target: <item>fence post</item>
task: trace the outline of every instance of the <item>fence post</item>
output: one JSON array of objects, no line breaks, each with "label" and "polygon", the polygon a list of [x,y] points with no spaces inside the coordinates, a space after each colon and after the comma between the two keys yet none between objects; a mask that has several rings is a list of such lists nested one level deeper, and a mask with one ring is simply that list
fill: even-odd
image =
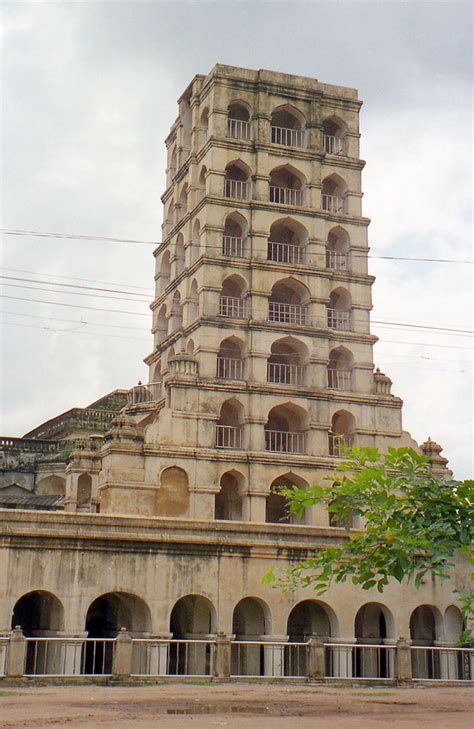
[{"label": "fence post", "polygon": [[410,642],[403,638],[400,638],[396,644],[396,678],[398,682],[412,682],[412,672],[411,651]]},{"label": "fence post", "polygon": [[14,677],[23,676],[25,672],[26,650],[27,643],[20,626],[16,626],[11,633],[9,642],[6,675]]},{"label": "fence post", "polygon": [[114,676],[130,676],[132,667],[132,638],[125,628],[121,628],[117,636],[115,644],[115,649],[113,659],[113,663],[112,672]]},{"label": "fence post", "polygon": [[308,673],[307,677],[309,680],[324,679],[325,675],[325,645],[318,638],[311,638],[308,642]]},{"label": "fence post", "polygon": [[231,643],[230,636],[220,632],[216,637],[215,648],[215,655],[214,674],[216,678],[229,678],[231,674]]}]

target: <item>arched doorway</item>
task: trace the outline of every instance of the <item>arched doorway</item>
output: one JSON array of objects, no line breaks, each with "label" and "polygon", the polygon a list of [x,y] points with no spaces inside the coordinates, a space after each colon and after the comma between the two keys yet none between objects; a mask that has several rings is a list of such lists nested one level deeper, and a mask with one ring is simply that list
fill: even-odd
[{"label": "arched doorway", "polygon": [[[213,637],[216,631],[216,611],[212,603],[204,596],[193,594],[182,597],[175,603],[170,616],[170,631],[174,642],[170,646],[169,669],[170,674],[189,675],[199,675],[206,676],[211,674],[211,644],[204,641]],[[188,640],[201,640],[203,643],[193,643],[179,642]]]},{"label": "arched doorway", "polygon": [[[290,613],[287,623],[287,631],[289,643],[299,643],[304,644],[313,637],[322,642],[328,642],[331,636],[338,634],[337,619],[334,612],[330,607],[319,601],[307,599],[294,606]],[[301,646],[290,646],[285,658],[285,675],[292,676],[306,676],[308,671],[306,649]]]},{"label": "arched doorway", "polygon": [[412,612],[410,619],[410,638],[413,646],[417,646],[427,648],[424,650],[412,650],[412,672],[413,678],[421,678],[432,679],[441,677],[440,664],[440,656],[438,651],[428,650],[428,648],[434,646],[436,641],[442,637],[442,617],[440,611],[432,605],[421,605]]},{"label": "arched doorway", "polygon": [[[54,594],[41,590],[36,590],[23,595],[15,604],[12,613],[11,628],[20,627],[25,637],[34,638],[53,637],[64,628],[64,609],[60,600]],[[30,641],[27,645],[25,668],[25,674],[50,674],[59,672],[59,667],[61,659],[61,647],[59,643],[55,644],[44,641]]]},{"label": "arched doorway", "polygon": [[[388,638],[394,638],[394,619],[387,607],[379,603],[367,603],[358,610],[355,620],[354,632],[356,639],[356,643],[366,646],[372,645],[377,646],[385,645]],[[388,678],[394,676],[392,655],[386,648],[355,647],[354,658],[353,675],[357,677]]]},{"label": "arched doorway", "polygon": [[[232,675],[249,675],[256,676],[265,675],[265,657],[264,646],[256,641],[261,641],[265,635],[270,633],[270,611],[267,605],[261,599],[252,597],[245,597],[235,606],[233,614],[232,631],[235,635],[237,643],[232,646],[232,666],[231,671]],[[257,645],[239,644],[238,641],[255,641]]]}]

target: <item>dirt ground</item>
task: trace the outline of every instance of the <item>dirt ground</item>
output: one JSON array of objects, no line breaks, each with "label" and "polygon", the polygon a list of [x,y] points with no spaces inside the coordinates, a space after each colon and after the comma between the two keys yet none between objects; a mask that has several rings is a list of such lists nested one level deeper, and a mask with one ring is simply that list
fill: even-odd
[{"label": "dirt ground", "polygon": [[0,688],[0,729],[38,729],[58,727],[70,729],[209,729],[224,727],[231,729],[337,729],[378,729],[391,723],[391,729],[471,729],[474,725],[474,705],[472,688],[423,686],[400,689],[389,687],[364,688],[352,686],[265,685],[229,684],[181,684],[133,687],[78,686]]}]

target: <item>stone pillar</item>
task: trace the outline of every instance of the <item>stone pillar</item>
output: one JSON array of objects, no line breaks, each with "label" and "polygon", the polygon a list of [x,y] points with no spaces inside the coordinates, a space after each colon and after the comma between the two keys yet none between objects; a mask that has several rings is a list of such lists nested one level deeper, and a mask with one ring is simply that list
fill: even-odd
[{"label": "stone pillar", "polygon": [[20,626],[16,626],[10,635],[8,654],[6,675],[14,677],[23,676],[25,671],[26,649],[26,640]]},{"label": "stone pillar", "polygon": [[310,638],[308,645],[307,678],[310,680],[316,680],[323,679],[326,673],[325,666],[325,648],[324,643],[317,638]]},{"label": "stone pillar", "polygon": [[7,671],[7,665],[8,649],[10,634],[9,632],[3,635],[0,635],[0,676],[6,675]]},{"label": "stone pillar", "polygon": [[400,638],[396,644],[396,678],[398,683],[411,682],[412,680],[412,666],[410,642],[403,638]]},{"label": "stone pillar", "polygon": [[113,660],[113,665],[112,672],[114,676],[130,676],[132,667],[132,638],[125,628],[121,628],[116,638],[115,649]]},{"label": "stone pillar", "polygon": [[59,637],[64,637],[64,642],[60,643],[61,648],[59,661],[61,669],[60,671],[62,675],[81,675],[82,671],[82,663],[83,653],[85,646],[83,638],[87,637],[87,632],[80,634],[69,635],[62,633]]},{"label": "stone pillar", "polygon": [[149,640],[154,642],[140,643],[141,649],[137,662],[137,666],[135,666],[135,660],[133,660],[133,673],[139,673],[143,675],[156,676],[164,676],[169,675],[169,641],[172,637],[172,633],[169,633],[158,636],[149,637]]},{"label": "stone pillar", "polygon": [[331,643],[335,644],[340,643],[344,645],[337,646],[331,649],[332,653],[332,675],[336,677],[345,678],[349,678],[353,676],[354,668],[354,653],[353,648],[356,641],[352,638],[348,639],[342,638],[339,639],[331,638]]},{"label": "stone pillar", "polygon": [[221,633],[219,633],[216,638],[215,651],[214,674],[215,678],[229,678],[231,674],[231,636]]},{"label": "stone pillar", "polygon": [[443,650],[433,651],[434,657],[434,677],[436,677],[436,663],[438,664],[439,678],[445,680],[455,680],[459,678],[459,675],[457,659],[458,654],[456,650],[449,650],[455,647],[450,643],[438,641],[434,641],[434,645],[445,649]]},{"label": "stone pillar", "polygon": [[[284,657],[285,645],[264,645],[264,676],[284,676]],[[275,635],[273,636],[262,636],[262,640],[266,642],[274,641],[280,643],[285,643],[289,640],[287,635]]]}]

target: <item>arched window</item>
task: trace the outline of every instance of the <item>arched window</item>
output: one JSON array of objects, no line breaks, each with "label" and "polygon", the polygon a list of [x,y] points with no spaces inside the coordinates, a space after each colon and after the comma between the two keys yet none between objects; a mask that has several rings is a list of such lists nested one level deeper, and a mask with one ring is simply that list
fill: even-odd
[{"label": "arched window", "polygon": [[77,507],[86,507],[85,510],[88,510],[90,506],[92,494],[92,477],[88,474],[81,474],[78,479],[77,496]]},{"label": "arched window", "polygon": [[350,270],[350,241],[349,236],[343,228],[337,226],[330,231],[327,238],[326,257],[326,267],[335,270]]},{"label": "arched window", "polygon": [[168,324],[166,306],[163,304],[159,310],[157,315],[156,322],[156,344],[158,344],[166,338],[168,331]]},{"label": "arched window", "polygon": [[266,512],[265,521],[268,523],[293,524],[300,523],[306,523],[306,513],[299,522],[289,510],[287,500],[282,494],[278,492],[279,487],[285,487],[290,488],[293,486],[303,489],[307,488],[308,483],[301,478],[290,472],[274,479],[270,487],[270,492],[266,500]]},{"label": "arched window", "polygon": [[242,491],[245,483],[244,478],[239,472],[233,470],[223,474],[220,480],[220,491],[216,494],[215,501],[215,520],[234,520],[238,521],[242,520]]},{"label": "arched window", "polygon": [[159,277],[157,284],[160,294],[164,291],[168,285],[170,281],[170,272],[171,268],[170,263],[170,252],[168,249],[163,255],[160,268]]},{"label": "arched window", "polygon": [[301,283],[292,277],[281,280],[273,285],[269,299],[268,321],[278,323],[304,325],[308,324],[307,317],[307,305],[309,302],[309,293],[306,287]]},{"label": "arched window", "polygon": [[250,168],[239,160],[237,160],[228,164],[225,169],[224,194],[225,198],[230,198],[238,200],[246,200],[250,199]]},{"label": "arched window", "polygon": [[200,119],[199,142],[199,146],[203,146],[206,142],[208,138],[209,114],[208,108],[205,108],[202,113]]},{"label": "arched window", "polygon": [[353,415],[347,411],[342,410],[336,412],[333,416],[331,422],[331,426],[329,434],[329,455],[335,457],[339,457],[343,456],[345,447],[351,447],[354,443],[355,419]]},{"label": "arched window", "polygon": [[304,251],[308,238],[307,230],[299,223],[290,218],[284,218],[273,223],[270,229],[270,233],[268,241],[267,254],[268,260],[280,263],[296,264],[300,264],[304,262]]},{"label": "arched window", "polygon": [[337,174],[332,174],[324,179],[322,185],[322,209],[330,213],[343,214],[346,212],[346,205],[347,185],[343,179]]},{"label": "arched window", "polygon": [[161,516],[175,517],[180,516],[187,516],[189,509],[189,498],[188,477],[186,471],[176,466],[172,466],[163,470],[160,477],[159,486],[155,506],[155,514]]},{"label": "arched window", "polygon": [[246,297],[247,285],[245,279],[233,274],[224,280],[222,286],[220,300],[220,316],[238,319],[243,319],[247,317],[246,306]]},{"label": "arched window", "polygon": [[347,131],[347,127],[344,122],[336,117],[329,117],[323,121],[323,149],[326,154],[342,155],[346,155],[345,146],[345,136]]},{"label": "arched window", "polygon": [[265,450],[274,452],[297,453],[305,453],[305,432],[308,420],[308,415],[304,409],[292,403],[287,403],[283,405],[276,406],[270,410],[265,428]]},{"label": "arched window", "polygon": [[293,206],[304,206],[304,190],[306,183],[306,179],[303,174],[290,165],[285,165],[274,169],[270,172],[269,193],[269,202]]},{"label": "arched window", "polygon": [[178,219],[177,217],[178,222],[184,218],[187,213],[188,209],[188,186],[186,182],[182,187],[179,199],[178,212]]},{"label": "arched window", "polygon": [[182,327],[182,309],[180,293],[176,291],[173,297],[171,305],[171,313],[168,322],[168,335],[174,332]]},{"label": "arched window", "polygon": [[271,143],[287,146],[305,148],[305,134],[304,130],[305,120],[303,115],[294,107],[290,105],[278,106],[272,113],[271,118]]},{"label": "arched window", "polygon": [[247,105],[242,102],[234,101],[228,106],[227,136],[236,139],[250,140],[251,136],[250,113]]},{"label": "arched window", "polygon": [[204,165],[201,170],[198,182],[197,199],[197,203],[202,201],[206,195],[206,183],[207,169]]},{"label": "arched window", "polygon": [[267,363],[267,382],[271,383],[300,386],[304,384],[305,374],[305,365],[308,360],[308,351],[306,346],[293,337],[285,337],[274,342],[271,347],[271,353]]},{"label": "arched window", "polygon": [[327,373],[328,375],[328,388],[339,390],[351,390],[352,381],[353,355],[349,350],[342,346],[331,350],[329,357],[329,361]]},{"label": "arched window", "polygon": [[246,219],[239,212],[234,212],[227,216],[225,220],[222,247],[222,254],[225,256],[237,257],[242,258],[246,256],[246,247],[248,227]]},{"label": "arched window", "polygon": [[242,341],[235,337],[230,337],[225,339],[221,342],[217,358],[217,377],[221,379],[225,379],[242,380],[244,376],[244,362],[243,357],[244,345]]},{"label": "arched window", "polygon": [[165,209],[166,210],[164,218],[163,223],[162,229],[164,238],[167,238],[171,231],[174,226],[175,210],[175,201],[172,197]]},{"label": "arched window", "polygon": [[198,219],[193,222],[192,235],[190,249],[190,255],[189,257],[190,265],[196,261],[199,257],[200,253],[200,223]]},{"label": "arched window", "polygon": [[174,177],[176,173],[177,167],[177,157],[176,146],[173,146],[171,150],[170,158],[169,169],[168,168],[170,182]]},{"label": "arched window", "polygon": [[216,424],[216,447],[228,449],[242,449],[244,414],[244,410],[242,404],[234,398],[223,403],[220,412],[220,417]]},{"label": "arched window", "polygon": [[185,265],[185,254],[184,239],[182,233],[179,233],[176,241],[175,254],[175,275],[176,277],[180,275],[184,269]]},{"label": "arched window", "polygon": [[328,327],[334,329],[346,331],[351,331],[351,313],[352,305],[350,293],[346,289],[339,287],[330,293],[329,305],[327,309]]},{"label": "arched window", "polygon": [[195,321],[199,316],[199,305],[198,286],[197,281],[193,279],[190,290],[188,304],[188,319],[187,323],[188,325]]}]

